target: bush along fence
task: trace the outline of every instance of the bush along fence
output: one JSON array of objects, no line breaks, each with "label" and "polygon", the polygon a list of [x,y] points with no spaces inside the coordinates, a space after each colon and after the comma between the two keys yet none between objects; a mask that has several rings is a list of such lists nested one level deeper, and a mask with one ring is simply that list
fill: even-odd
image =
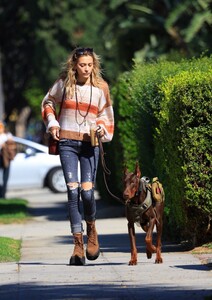
[{"label": "bush along fence", "polygon": [[203,57],[198,59],[186,60],[179,62],[160,61],[156,63],[135,64],[133,70],[122,75],[112,90],[112,96],[114,100],[114,106],[116,126],[114,139],[108,148],[108,155],[107,159],[110,163],[111,173],[110,181],[114,193],[120,194],[122,190],[122,176],[123,164],[133,171],[136,159],[138,159],[143,175],[151,177],[158,176],[165,188],[166,195],[165,220],[164,228],[165,234],[172,238],[191,242],[193,246],[211,239],[212,235],[212,203],[211,180],[211,165],[212,87],[212,57]]}]

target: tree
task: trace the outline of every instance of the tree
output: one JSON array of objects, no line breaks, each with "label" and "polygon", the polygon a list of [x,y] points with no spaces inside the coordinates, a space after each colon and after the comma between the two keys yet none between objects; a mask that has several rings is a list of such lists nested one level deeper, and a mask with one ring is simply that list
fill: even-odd
[{"label": "tree", "polygon": [[128,69],[132,64],[132,58],[142,61],[156,59],[160,57],[167,57],[167,59],[176,59],[180,56],[188,57],[195,56],[199,56],[206,51],[211,54],[212,44],[210,36],[212,20],[212,14],[211,12],[212,4],[210,0],[178,1],[180,0],[161,0],[141,1],[137,0],[131,1],[119,0],[121,1],[110,1],[114,4],[108,7],[106,21],[112,15],[111,21],[105,24],[105,33],[110,37],[109,50],[112,49],[117,52],[117,60],[119,63],[119,69],[124,70]]},{"label": "tree", "polygon": [[[10,2],[3,0],[0,5],[0,19],[1,29],[0,36],[1,44],[3,83],[5,99],[6,120],[13,119],[17,120],[20,113],[24,108],[30,104],[33,109],[32,114],[34,114],[35,95],[40,96],[45,92],[57,77],[60,70],[60,63],[65,60],[72,49],[79,45],[85,45],[89,42],[92,45],[97,45],[97,49],[102,47],[101,43],[96,43],[98,26],[104,16],[100,14],[97,5],[100,1],[94,1],[91,6],[88,6],[87,1],[67,1],[63,0],[59,2],[54,0],[50,1],[43,0],[33,1],[22,1]],[[88,21],[91,14],[96,21],[88,25]],[[37,98],[37,108],[39,107],[41,98]]]},{"label": "tree", "polygon": [[63,0],[59,1],[53,0],[22,0],[10,1],[2,0],[0,4],[0,24],[1,28],[0,35],[1,46],[3,90],[5,98],[5,119],[16,121],[21,111],[27,106],[31,107],[31,116],[40,117],[39,109],[41,98],[59,74],[61,62],[65,61],[70,51],[78,45],[94,47],[97,53],[101,53],[104,74],[110,83],[115,82],[120,73],[130,69],[134,59],[142,61],[156,59],[163,57],[176,60],[179,55],[190,56],[198,56],[207,49],[210,54],[212,48],[210,35],[211,25],[211,0],[203,0],[186,1],[180,0],[146,0],[142,1],[138,0],[129,1],[125,0],[93,0],[90,4],[85,0]]},{"label": "tree", "polygon": [[4,96],[3,91],[2,78],[1,63],[1,56],[0,59],[0,120],[3,120],[4,118]]}]

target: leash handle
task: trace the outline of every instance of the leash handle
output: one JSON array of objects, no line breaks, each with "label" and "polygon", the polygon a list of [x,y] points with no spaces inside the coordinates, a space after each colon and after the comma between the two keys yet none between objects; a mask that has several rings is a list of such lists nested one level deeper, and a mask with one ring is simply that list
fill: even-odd
[{"label": "leash handle", "polygon": [[122,204],[124,204],[124,201],[120,198],[114,195],[110,190],[108,186],[106,178],[106,174],[109,175],[111,175],[111,172],[106,165],[104,157],[105,155],[101,139],[98,133],[97,132],[98,144],[99,142],[100,155],[103,171],[104,182],[107,190],[110,195]]},{"label": "leash handle", "polygon": [[106,165],[104,157],[105,154],[104,151],[101,139],[98,133],[97,132],[98,144],[99,142],[100,153],[101,161],[104,173],[108,175],[111,175],[111,172]]}]

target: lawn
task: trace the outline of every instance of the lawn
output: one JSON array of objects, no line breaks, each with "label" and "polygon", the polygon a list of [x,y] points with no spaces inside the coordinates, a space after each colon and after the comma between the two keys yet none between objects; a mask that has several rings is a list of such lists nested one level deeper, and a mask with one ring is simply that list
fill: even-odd
[{"label": "lawn", "polygon": [[27,210],[27,206],[28,202],[26,200],[22,199],[17,199],[13,198],[15,199],[0,199],[0,224],[22,223],[27,220],[29,216]]},{"label": "lawn", "polygon": [[20,259],[21,240],[18,240],[6,237],[0,237],[0,262],[6,262],[19,261]]},{"label": "lawn", "polygon": [[[23,223],[27,221],[29,219],[29,215],[27,209],[28,202],[26,200],[20,199],[0,199],[0,227],[2,223],[3,224]],[[0,237],[0,262],[4,262],[19,261],[20,258],[21,240],[18,240],[6,237]]]}]

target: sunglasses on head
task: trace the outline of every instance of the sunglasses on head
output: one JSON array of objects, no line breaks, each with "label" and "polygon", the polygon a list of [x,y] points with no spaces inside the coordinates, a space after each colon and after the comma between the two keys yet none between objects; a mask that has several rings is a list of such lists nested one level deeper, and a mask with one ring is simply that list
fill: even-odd
[{"label": "sunglasses on head", "polygon": [[83,55],[89,53],[89,54],[93,53],[93,48],[78,48],[75,50],[75,54],[78,55]]}]

